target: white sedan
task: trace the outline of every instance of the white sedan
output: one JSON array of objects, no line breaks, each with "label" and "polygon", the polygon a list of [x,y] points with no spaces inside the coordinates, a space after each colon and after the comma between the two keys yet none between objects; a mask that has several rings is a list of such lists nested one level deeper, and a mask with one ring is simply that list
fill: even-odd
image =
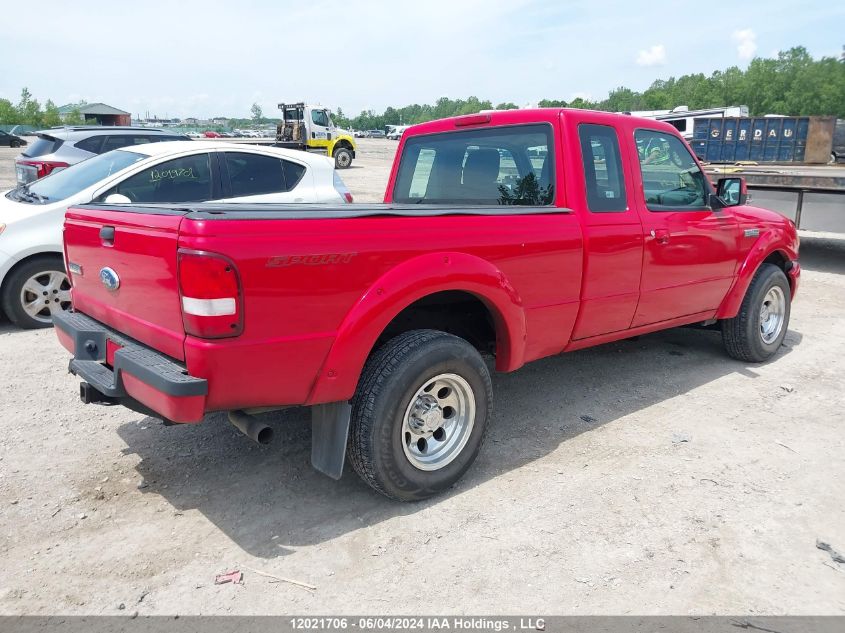
[{"label": "white sedan", "polygon": [[0,194],[0,297],[3,313],[19,327],[30,328],[50,326],[53,314],[70,306],[70,289],[63,265],[62,228],[67,207],[93,202],[112,204],[160,204],[211,201],[255,203],[325,203],[344,204],[352,202],[352,196],[334,169],[333,160],[323,156],[294,150],[208,141],[174,141],[132,146],[101,154],[25,186]]}]

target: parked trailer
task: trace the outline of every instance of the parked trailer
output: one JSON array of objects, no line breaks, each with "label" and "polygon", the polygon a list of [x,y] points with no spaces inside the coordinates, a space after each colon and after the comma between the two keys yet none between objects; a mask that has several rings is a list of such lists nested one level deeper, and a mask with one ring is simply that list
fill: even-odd
[{"label": "parked trailer", "polygon": [[691,111],[687,106],[680,106],[668,112],[654,111],[643,113],[632,112],[633,116],[642,116],[666,122],[675,127],[689,143],[693,138],[695,119],[700,118],[718,119],[742,117],[747,117],[749,113],[749,106],[742,105],[738,106],[725,106]]},{"label": "parked trailer", "polygon": [[841,233],[845,234],[845,165],[799,165],[795,164],[741,165],[725,165],[711,164],[704,167],[705,171],[713,182],[725,176],[741,176],[745,179],[752,199],[756,205],[776,211],[794,221],[798,228],[803,230]]},{"label": "parked trailer", "polygon": [[835,117],[755,117],[719,118],[707,117],[695,119],[691,147],[701,160],[713,163],[719,162],[728,163],[747,161],[770,163],[805,164],[826,164],[832,159],[834,143]]}]

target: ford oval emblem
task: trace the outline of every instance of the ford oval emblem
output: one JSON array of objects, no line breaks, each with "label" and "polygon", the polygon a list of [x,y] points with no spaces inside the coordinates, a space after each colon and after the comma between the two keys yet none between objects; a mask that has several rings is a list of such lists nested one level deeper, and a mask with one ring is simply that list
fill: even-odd
[{"label": "ford oval emblem", "polygon": [[108,267],[105,267],[100,270],[99,276],[103,284],[108,290],[113,291],[117,290],[120,285],[120,279],[117,273],[112,269]]}]

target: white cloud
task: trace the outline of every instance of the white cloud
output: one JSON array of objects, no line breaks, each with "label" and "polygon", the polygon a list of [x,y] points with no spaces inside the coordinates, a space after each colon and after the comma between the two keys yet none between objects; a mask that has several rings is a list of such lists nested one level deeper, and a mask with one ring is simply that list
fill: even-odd
[{"label": "white cloud", "polygon": [[639,51],[636,61],[637,65],[644,66],[652,66],[663,65],[667,63],[666,49],[663,44],[652,45],[649,49]]},{"label": "white cloud", "polygon": [[732,39],[737,45],[737,54],[741,60],[747,61],[752,59],[757,49],[756,39],[756,35],[751,28],[733,31]]}]

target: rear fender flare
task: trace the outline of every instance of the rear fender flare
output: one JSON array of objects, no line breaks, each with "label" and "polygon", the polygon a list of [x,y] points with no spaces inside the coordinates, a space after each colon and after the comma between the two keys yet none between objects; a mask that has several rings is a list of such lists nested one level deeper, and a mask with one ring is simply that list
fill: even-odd
[{"label": "rear fender flare", "polygon": [[423,297],[439,292],[453,290],[467,292],[479,298],[491,312],[494,321],[497,343],[497,370],[512,371],[523,365],[526,334],[526,320],[520,297],[506,277],[496,266],[481,258],[463,253],[442,252],[423,255],[403,262],[384,274],[367,289],[344,319],[314,384],[306,404],[312,404],[348,400],[354,393],[365,362],[382,332],[401,311]]},{"label": "rear fender flare", "polygon": [[761,234],[739,267],[732,286],[716,313],[716,319],[734,318],[738,313],[742,302],[754,276],[762,263],[771,255],[776,252],[781,252],[788,261],[794,261],[798,255],[789,246],[780,231],[770,230]]}]

